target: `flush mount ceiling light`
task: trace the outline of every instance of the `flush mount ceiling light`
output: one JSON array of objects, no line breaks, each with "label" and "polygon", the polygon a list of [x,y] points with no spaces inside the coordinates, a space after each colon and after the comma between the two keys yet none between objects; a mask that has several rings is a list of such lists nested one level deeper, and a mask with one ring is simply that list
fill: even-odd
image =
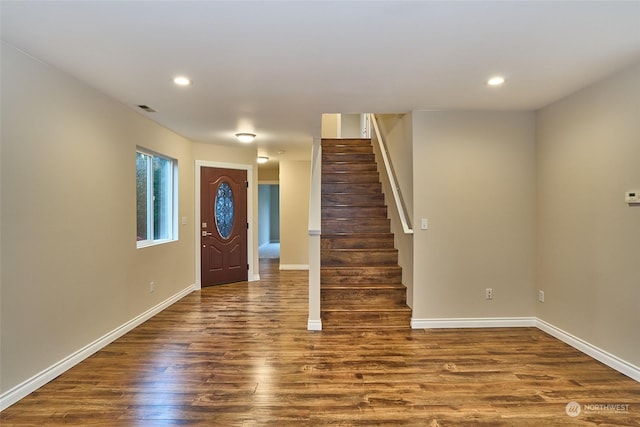
[{"label": "flush mount ceiling light", "polygon": [[506,79],[504,77],[500,76],[493,76],[487,80],[487,84],[490,86],[499,86],[505,83]]},{"label": "flush mount ceiling light", "polygon": [[256,135],[252,133],[236,133],[235,135],[239,141],[245,143],[249,143],[253,141],[255,139]]},{"label": "flush mount ceiling light", "polygon": [[179,86],[188,86],[192,85],[192,81],[188,78],[184,76],[176,76],[173,80],[174,83]]},{"label": "flush mount ceiling light", "polygon": [[269,158],[265,156],[258,156],[257,161],[257,163],[262,164],[268,162]]}]

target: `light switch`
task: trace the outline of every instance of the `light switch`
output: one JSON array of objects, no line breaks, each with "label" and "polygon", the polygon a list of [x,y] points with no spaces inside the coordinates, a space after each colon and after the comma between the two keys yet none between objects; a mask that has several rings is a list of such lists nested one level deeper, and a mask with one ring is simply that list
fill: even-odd
[{"label": "light switch", "polygon": [[625,193],[625,202],[629,204],[639,204],[640,202],[640,193],[637,191],[630,191]]},{"label": "light switch", "polygon": [[422,218],[421,221],[421,229],[423,230],[427,230],[428,228],[428,219],[426,218]]},{"label": "light switch", "polygon": [[181,219],[181,221],[182,225],[186,225],[187,223],[187,217],[185,216],[184,215]]}]

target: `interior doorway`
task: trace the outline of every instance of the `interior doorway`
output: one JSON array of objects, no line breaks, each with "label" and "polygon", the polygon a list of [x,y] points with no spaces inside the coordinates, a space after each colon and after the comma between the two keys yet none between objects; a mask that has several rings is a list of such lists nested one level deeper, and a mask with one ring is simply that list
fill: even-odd
[{"label": "interior doorway", "polygon": [[279,259],[280,255],[280,191],[279,184],[258,184],[258,215],[259,219],[258,230],[258,246],[259,258]]}]

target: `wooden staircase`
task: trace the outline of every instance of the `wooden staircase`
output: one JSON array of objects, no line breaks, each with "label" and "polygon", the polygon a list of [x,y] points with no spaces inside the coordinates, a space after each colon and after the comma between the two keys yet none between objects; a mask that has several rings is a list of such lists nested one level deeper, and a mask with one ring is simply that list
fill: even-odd
[{"label": "wooden staircase", "polygon": [[410,328],[411,309],[406,305],[406,288],[402,283],[402,273],[394,243],[375,160],[370,139],[322,139],[322,209],[321,262],[321,316],[324,329],[353,329]]}]

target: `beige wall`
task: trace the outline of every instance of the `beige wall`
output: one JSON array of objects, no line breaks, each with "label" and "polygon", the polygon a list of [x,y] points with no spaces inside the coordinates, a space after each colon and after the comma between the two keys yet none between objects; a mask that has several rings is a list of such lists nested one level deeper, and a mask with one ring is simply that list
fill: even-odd
[{"label": "beige wall", "polygon": [[[1,355],[2,392],[12,388],[194,283],[193,188],[193,166],[190,142],[64,74],[3,44],[2,49],[2,159],[1,173],[2,197]],[[189,224],[179,226],[179,241],[136,250],[135,163],[136,144],[175,158],[179,165],[179,217],[186,216]],[[156,291],[149,293],[150,281],[155,281]]]},{"label": "beige wall", "polygon": [[197,143],[192,143],[193,160],[199,160],[235,164],[252,165],[257,179],[257,148],[252,145],[231,146],[219,144]]},{"label": "beige wall", "polygon": [[[397,186],[399,187],[410,226],[413,222],[411,218],[413,214],[413,162],[412,113],[401,114],[376,115],[376,119],[393,168]],[[372,139],[374,151],[388,210],[388,216],[391,220],[391,230],[394,235],[394,245],[398,250],[398,263],[402,268],[402,282],[407,288],[407,303],[411,308],[413,304],[413,234],[405,234],[392,192],[390,184],[386,176],[384,161],[381,155],[378,139],[372,130]]]},{"label": "beige wall", "polygon": [[381,132],[385,140],[389,155],[393,164],[395,177],[400,188],[401,188],[405,206],[409,217],[410,225],[413,225],[413,133],[413,117],[411,112],[406,114],[388,114],[376,115]]},{"label": "beige wall", "polygon": [[362,138],[361,125],[361,114],[341,114],[340,121],[340,132],[341,138]]},{"label": "beige wall", "polygon": [[[429,220],[429,230],[416,229],[414,236],[414,284],[413,319],[452,318],[486,318],[534,316],[534,211],[535,187],[534,113],[413,111],[413,159],[414,219],[417,224],[423,217]],[[489,301],[484,298],[484,288],[493,288],[494,299]]]},{"label": "beige wall", "polygon": [[309,198],[311,166],[311,161],[287,160],[281,160],[280,165],[280,259],[281,268],[309,267],[309,242],[308,238]]},{"label": "beige wall", "polygon": [[275,161],[271,161],[264,165],[259,165],[258,170],[258,179],[261,184],[263,182],[271,184],[277,183],[279,180],[279,163],[273,162]]},{"label": "beige wall", "polygon": [[640,206],[631,207],[624,202],[624,191],[640,190],[640,65],[538,111],[537,117],[537,215],[538,219],[537,288],[545,292],[545,303],[537,303],[537,314],[540,319],[630,362],[640,367]]},{"label": "beige wall", "polygon": [[321,138],[340,138],[341,126],[341,114],[322,114],[321,131]]}]

